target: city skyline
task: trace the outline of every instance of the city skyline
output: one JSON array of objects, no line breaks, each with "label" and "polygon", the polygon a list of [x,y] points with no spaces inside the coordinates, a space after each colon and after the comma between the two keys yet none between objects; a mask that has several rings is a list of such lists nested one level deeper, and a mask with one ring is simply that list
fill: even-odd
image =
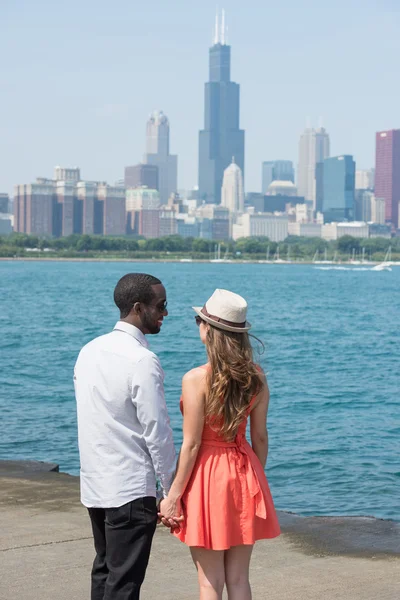
[{"label": "city skyline", "polygon": [[[210,46],[215,4],[207,1],[200,7],[188,7],[179,2],[171,2],[168,9],[159,1],[152,7],[134,8],[124,1],[124,18],[111,7],[97,6],[96,14],[72,0],[68,7],[58,7],[56,12],[47,11],[47,3],[39,0],[34,6],[25,6],[22,12],[19,1],[1,8],[1,49],[6,57],[1,102],[3,121],[3,143],[0,152],[0,190],[11,193],[15,182],[32,180],[51,164],[80,165],[91,180],[105,179],[111,182],[122,178],[124,165],[139,163],[143,152],[143,133],[146,117],[153,107],[160,106],[168,114],[174,134],[171,151],[181,157],[179,187],[190,188],[197,182],[197,133],[202,123],[202,86],[207,77],[203,51]],[[374,166],[374,132],[397,127],[400,121],[394,99],[398,96],[395,62],[400,43],[397,39],[398,10],[387,11],[367,2],[361,14],[355,3],[346,6],[346,23],[341,18],[342,1],[330,9],[308,0],[300,6],[264,7],[231,1],[228,6],[229,40],[233,50],[233,80],[240,82],[242,91],[241,125],[246,131],[246,190],[260,189],[260,164],[278,157],[297,162],[298,138],[309,114],[315,122],[321,114],[332,139],[331,155],[352,154],[361,169]],[[264,39],[266,16],[284,24],[284,36],[279,26]],[[340,33],[342,46],[327,43]],[[309,71],[298,67],[310,58],[312,67]],[[143,34],[150,39],[143,56]],[[113,83],[103,88],[103,79],[108,79]],[[28,50],[31,60],[28,66],[25,59]],[[134,60],[141,48],[141,61]],[[27,85],[30,89],[29,102],[25,92]],[[197,28],[187,28],[194,19]],[[74,17],[79,7],[79,24]],[[314,27],[319,22],[324,22],[324,28]],[[308,26],[306,37],[301,25]],[[132,92],[139,85],[140,95]],[[324,42],[324,53],[318,52]],[[34,140],[35,152],[30,151]]]}]

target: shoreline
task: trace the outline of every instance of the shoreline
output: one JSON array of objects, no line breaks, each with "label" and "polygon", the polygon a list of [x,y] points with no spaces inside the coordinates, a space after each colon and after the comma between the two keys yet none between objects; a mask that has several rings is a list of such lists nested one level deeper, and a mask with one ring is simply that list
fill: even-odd
[{"label": "shoreline", "polygon": [[[303,551],[312,555],[345,555],[357,557],[400,557],[400,522],[392,519],[385,519],[369,515],[359,516],[344,515],[338,516],[303,516],[286,510],[277,510],[282,532],[296,547],[300,544]],[[60,472],[58,464],[38,461],[0,460],[0,479],[3,489],[3,498],[0,502],[3,506],[12,505],[21,505],[32,508],[41,503],[47,504],[50,510],[60,510],[60,506],[68,509],[81,507],[79,499],[79,476]],[[51,505],[56,501],[56,506]],[[47,498],[46,490],[49,494]]]},{"label": "shoreline", "polygon": [[[8,462],[8,476],[3,476],[5,464],[0,462],[0,484],[3,492],[0,497],[0,527],[2,532],[0,547],[4,575],[2,579],[2,597],[15,600],[27,600],[27,589],[30,600],[79,600],[90,597],[90,575],[94,557],[93,538],[87,511],[80,503],[79,482],[78,477],[56,472],[57,465],[25,462],[24,467],[16,461]],[[400,561],[400,524],[368,518],[302,518],[292,514],[278,512],[282,532],[280,536],[272,540],[260,540],[255,545],[250,570],[250,577],[254,600],[265,600],[267,589],[269,597],[290,600],[357,600],[398,600],[398,576]],[[143,598],[156,598],[162,595],[163,600],[198,600],[198,587],[196,574],[187,546],[179,541],[163,526],[159,525],[154,536],[149,565],[143,588]]]},{"label": "shoreline", "polygon": [[[80,257],[73,257],[69,258],[59,257],[29,257],[0,257],[0,262],[121,262],[144,263],[158,263],[189,264],[193,263],[206,264],[213,264],[214,260],[206,259],[176,258],[121,258],[94,257],[90,258]],[[346,267],[363,268],[367,269],[381,263],[383,261],[374,261],[361,263],[343,262],[334,262],[294,261],[287,261],[283,260],[277,261],[269,261],[261,259],[258,260],[236,259],[235,260],[219,261],[214,264],[224,264],[228,265],[243,264],[257,264],[299,266],[331,267]],[[400,261],[398,262],[391,262],[391,267],[400,267]]]}]

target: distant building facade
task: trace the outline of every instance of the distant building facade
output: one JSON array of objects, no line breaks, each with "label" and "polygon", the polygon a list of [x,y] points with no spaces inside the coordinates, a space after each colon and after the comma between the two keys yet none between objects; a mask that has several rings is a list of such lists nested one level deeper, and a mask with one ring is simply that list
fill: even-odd
[{"label": "distant building facade", "polygon": [[313,202],[313,209],[317,211],[316,204],[316,167],[318,163],[322,162],[330,156],[330,143],[329,136],[326,130],[322,127],[317,129],[307,128],[301,136],[299,146],[299,155],[297,179],[298,194],[307,200]]},{"label": "distant building facade", "polygon": [[235,163],[235,159],[233,157],[232,163],[224,172],[221,199],[221,205],[229,210],[231,214],[242,213],[244,210],[244,199],[243,176],[240,167]]},{"label": "distant building facade", "polygon": [[355,162],[352,156],[346,155],[329,158],[324,160],[323,183],[323,205],[322,210],[325,222],[336,221],[353,220],[354,216],[355,182]]},{"label": "distant building facade", "polygon": [[266,236],[272,241],[279,242],[285,240],[288,236],[288,220],[287,216],[276,216],[271,214],[259,213],[255,214],[245,213],[239,218],[238,223],[233,226],[233,239],[235,240],[241,237]]},{"label": "distant building facade", "polygon": [[147,238],[154,238],[159,237],[160,229],[160,195],[158,191],[154,189],[150,189],[145,186],[138,188],[128,188],[126,191],[126,217],[127,221],[126,230],[127,234],[132,234],[141,235]]},{"label": "distant building facade", "polygon": [[378,132],[376,135],[376,156],[375,179],[375,196],[385,200],[385,220],[397,229],[399,225],[400,182],[400,129],[393,130]]},{"label": "distant building facade", "polygon": [[266,212],[264,205],[265,199],[265,195],[261,193],[255,192],[251,192],[246,194],[245,199],[245,208],[249,207],[253,207],[256,212]]},{"label": "distant building facade", "polygon": [[364,221],[368,222],[372,220],[372,203],[375,197],[373,192],[367,189],[356,189],[355,194],[354,217],[356,221]]},{"label": "distant building facade", "polygon": [[322,225],[317,223],[288,222],[288,234],[292,236],[309,237],[321,237],[321,231]]},{"label": "distant building facade", "polygon": [[200,238],[200,222],[194,217],[190,217],[183,219],[177,219],[177,233],[182,237],[186,237]]},{"label": "distant building facade", "polygon": [[268,193],[268,187],[275,181],[290,181],[294,184],[295,177],[294,167],[292,161],[284,160],[277,160],[273,161],[266,161],[262,163],[262,193],[264,194]]},{"label": "distant building facade", "polygon": [[56,166],[54,170],[54,180],[57,181],[73,182],[75,183],[79,182],[81,178],[80,171],[79,167],[68,168]]},{"label": "distant building facade", "polygon": [[7,235],[11,234],[13,230],[12,225],[12,220],[11,215],[4,213],[0,213],[0,235]]},{"label": "distant building facade", "polygon": [[379,225],[384,225],[386,221],[386,204],[383,198],[377,198],[374,194],[371,199],[371,219],[372,223]]},{"label": "distant building facade", "polygon": [[298,204],[305,204],[305,198],[301,196],[297,196],[285,195],[280,194],[278,195],[266,195],[264,198],[264,212],[286,212],[288,205],[296,206]]},{"label": "distant building facade", "polygon": [[346,235],[353,237],[360,238],[369,238],[369,227],[367,223],[359,222],[343,222],[345,223],[337,222],[322,224],[321,237],[327,241],[336,240]]},{"label": "distant building facade", "polygon": [[170,155],[170,126],[168,118],[162,111],[155,111],[151,114],[147,123],[146,138],[146,152],[143,162],[148,165],[152,165],[158,167],[158,185],[157,189],[159,190],[161,204],[165,204],[171,194],[176,192],[178,188],[177,181],[177,155]]},{"label": "distant building facade", "polygon": [[[59,177],[66,172],[68,180],[38,178],[35,183],[15,186],[14,197],[14,230],[23,233],[57,237],[78,234],[124,235],[125,231],[126,214],[125,209],[125,189],[99,182],[82,182],[78,176],[79,169],[63,169],[57,166],[55,175]],[[67,173],[72,170],[76,175]]]},{"label": "distant building facade", "polygon": [[22,233],[49,236],[53,235],[53,213],[55,213],[55,188],[53,180],[38,179],[36,183],[24,185],[17,185],[14,189],[14,231]]},{"label": "distant building facade", "polygon": [[9,195],[6,193],[0,193],[0,213],[5,214],[7,214],[9,211],[9,203],[10,203],[9,199]]},{"label": "distant building facade", "polygon": [[289,180],[275,180],[268,186],[267,195],[277,195],[296,196],[298,195],[297,188],[293,182]]},{"label": "distant building facade", "polygon": [[383,237],[389,239],[391,239],[391,226],[389,226],[385,224],[372,223],[370,224],[369,225],[369,238]]},{"label": "distant building facade", "polygon": [[366,169],[362,170],[357,168],[356,173],[356,182],[355,184],[356,190],[369,190],[373,191],[375,184],[375,169]]},{"label": "distant building facade", "polygon": [[231,81],[231,49],[226,40],[226,30],[224,16],[220,27],[217,19],[214,43],[209,52],[209,82],[205,84],[205,99],[204,128],[199,135],[199,197],[200,202],[220,204],[221,200],[221,193],[224,170],[230,165],[233,155],[244,177],[244,157],[245,135],[244,131],[240,129],[239,119],[240,113],[240,85]]},{"label": "distant building facade", "polygon": [[158,166],[150,164],[145,164],[141,163],[137,165],[125,167],[125,171],[124,184],[125,188],[135,188],[145,186],[151,189],[159,190]]},{"label": "distant building facade", "polygon": [[9,235],[12,231],[13,222],[13,218],[11,214],[9,214],[10,209],[10,205],[9,196],[7,193],[0,193],[0,235]]},{"label": "distant building facade", "polygon": [[160,237],[175,235],[178,233],[178,222],[176,217],[176,213],[172,208],[165,207],[160,211],[159,220],[159,233]]}]

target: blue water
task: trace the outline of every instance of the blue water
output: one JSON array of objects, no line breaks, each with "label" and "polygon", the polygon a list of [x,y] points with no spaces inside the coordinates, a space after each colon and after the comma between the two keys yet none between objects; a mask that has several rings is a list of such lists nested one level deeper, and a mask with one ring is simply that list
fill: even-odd
[{"label": "blue water", "polygon": [[0,436],[0,459],[33,459],[58,462],[62,471],[77,474],[79,469],[72,376],[74,361],[82,345],[113,327],[118,315],[112,299],[113,288],[120,276],[130,271],[147,271],[159,276],[166,285],[170,312],[160,335],[150,338],[151,346],[160,356],[166,375],[166,392],[176,443],[181,441],[181,417],[179,411],[180,381],[185,371],[206,361],[190,307],[194,304],[201,305],[217,287],[228,288],[245,296],[249,303],[249,319],[254,325],[253,332],[266,343],[266,351],[259,361],[270,376],[271,400],[269,418],[270,445],[267,472],[277,508],[305,515],[369,515],[400,520],[399,411],[400,376],[399,367],[400,268],[388,272],[319,270],[311,266],[232,264],[145,264],[119,263],[0,262],[1,381],[0,392],[1,427]]}]

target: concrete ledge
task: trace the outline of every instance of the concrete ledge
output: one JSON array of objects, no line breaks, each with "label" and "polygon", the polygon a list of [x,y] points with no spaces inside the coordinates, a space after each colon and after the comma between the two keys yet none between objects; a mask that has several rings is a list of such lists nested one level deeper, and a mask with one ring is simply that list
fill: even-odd
[{"label": "concrete ledge", "polygon": [[[256,543],[252,562],[251,575],[254,600],[275,599],[286,600],[399,600],[400,532],[399,524],[366,517],[358,518],[335,517],[307,518],[279,512],[283,534],[279,539]],[[0,531],[0,557],[2,568],[1,599],[8,600],[81,600],[89,597],[90,571],[94,555],[93,544],[87,512],[79,503],[79,478],[52,471],[42,472],[28,469],[20,478],[14,475],[0,477]],[[160,525],[155,536],[149,568],[142,594],[143,600],[198,600],[196,574],[187,548]]]},{"label": "concrete ledge", "polygon": [[48,463],[40,461],[20,460],[16,461],[4,460],[0,460],[0,476],[6,476],[10,477],[15,476],[21,477],[19,476],[32,473],[59,472],[59,465],[55,463]]}]

